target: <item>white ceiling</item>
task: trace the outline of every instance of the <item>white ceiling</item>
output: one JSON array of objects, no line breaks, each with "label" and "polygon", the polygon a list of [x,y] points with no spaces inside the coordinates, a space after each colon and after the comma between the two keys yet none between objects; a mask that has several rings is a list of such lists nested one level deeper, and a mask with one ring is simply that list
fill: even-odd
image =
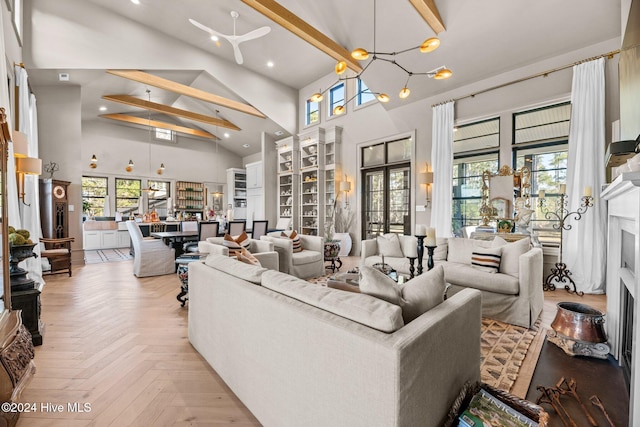
[{"label": "white ceiling", "polygon": [[[620,0],[542,0],[534,1],[512,0],[435,0],[447,31],[438,34],[442,46],[431,54],[409,52],[396,58],[402,66],[413,72],[423,72],[445,65],[453,71],[453,77],[442,82],[415,75],[410,81],[411,96],[405,101],[398,100],[397,95],[408,76],[393,65],[377,61],[363,75],[363,80],[372,90],[388,92],[393,100],[384,108],[391,109],[406,103],[432,96],[501,73],[620,36]],[[88,0],[96,5],[226,60],[235,66],[232,48],[224,39],[218,48],[206,34],[189,23],[187,18],[192,18],[217,31],[227,34],[234,33],[230,10],[238,10],[237,34],[243,34],[267,24],[273,30],[265,36],[239,45],[244,57],[243,67],[295,89],[302,88],[332,72],[335,61],[238,0],[142,0],[139,6],[128,0]],[[281,4],[349,50],[359,46],[373,51],[373,0],[279,0]],[[396,51],[415,46],[434,34],[408,0],[377,1],[376,26],[376,51]],[[72,79],[82,86],[83,120],[98,116],[97,106],[107,103],[99,98],[104,94],[130,94],[146,99],[143,85],[104,73],[104,69],[87,64],[86,70],[72,69]],[[244,130],[233,136],[227,148],[243,156],[259,151],[259,136],[262,131],[270,133],[285,129],[273,120],[263,120],[218,107],[220,116],[237,124]],[[193,71],[186,63],[183,71],[146,70],[150,73],[241,101],[236,88],[223,85],[208,72]],[[152,100],[215,116],[215,106],[150,88]],[[27,67],[33,84],[57,84],[57,73]],[[108,112],[129,112],[146,115],[139,109],[111,104]],[[253,141],[251,149],[241,148],[241,141]],[[213,133],[224,131],[193,123]],[[145,58],[140,58],[140,69],[145,69]],[[266,66],[268,60],[276,63],[272,69]]]}]

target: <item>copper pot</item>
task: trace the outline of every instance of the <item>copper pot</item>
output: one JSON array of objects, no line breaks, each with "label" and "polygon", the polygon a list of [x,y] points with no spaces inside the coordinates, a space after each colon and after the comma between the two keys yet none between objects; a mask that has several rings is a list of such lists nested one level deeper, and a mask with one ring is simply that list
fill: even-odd
[{"label": "copper pot", "polygon": [[571,302],[561,302],[557,304],[558,310],[556,315],[550,327],[556,332],[572,340],[593,343],[601,343],[607,341],[606,334],[604,330],[604,314],[593,308],[583,304]]}]

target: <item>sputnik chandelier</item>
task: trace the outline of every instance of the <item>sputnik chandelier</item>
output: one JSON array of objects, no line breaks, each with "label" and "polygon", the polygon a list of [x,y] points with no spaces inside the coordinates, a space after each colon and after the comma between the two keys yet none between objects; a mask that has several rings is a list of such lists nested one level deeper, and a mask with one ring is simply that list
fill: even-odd
[{"label": "sputnik chandelier", "polygon": [[[403,87],[398,94],[401,99],[405,99],[410,95],[409,80],[414,76],[426,76],[438,80],[446,79],[452,76],[452,71],[445,66],[441,66],[433,70],[424,72],[417,72],[411,71],[404,66],[397,62],[396,57],[407,52],[418,50],[422,53],[429,53],[435,51],[440,45],[440,40],[436,37],[427,38],[423,43],[417,46],[394,52],[380,52],[376,51],[376,0],[374,0],[374,20],[373,43],[373,51],[368,51],[363,48],[356,48],[351,53],[351,57],[359,61],[364,61],[371,58],[364,68],[356,75],[352,77],[339,77],[336,82],[323,91],[316,92],[308,99],[312,102],[321,102],[324,98],[324,93],[341,81],[353,79],[361,79],[366,70],[377,60],[384,61],[393,64],[407,74],[407,78]],[[360,93],[370,93],[376,96],[379,101],[384,103],[389,102],[390,98],[386,93],[380,92],[375,92],[368,89]],[[342,76],[347,71],[347,65],[345,61],[339,61],[335,66],[335,71],[338,76]],[[333,108],[333,115],[339,115],[344,113],[346,104],[356,97],[357,93],[342,104]]]}]

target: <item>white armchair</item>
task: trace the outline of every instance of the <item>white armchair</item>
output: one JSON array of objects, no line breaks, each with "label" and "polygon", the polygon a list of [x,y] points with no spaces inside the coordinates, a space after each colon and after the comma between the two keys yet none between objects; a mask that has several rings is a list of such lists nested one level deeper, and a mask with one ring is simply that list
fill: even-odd
[{"label": "white armchair", "polygon": [[[252,239],[250,239],[250,244],[248,249],[255,258],[259,260],[262,267],[278,271],[279,265],[279,254],[274,249],[274,245],[268,242]],[[224,237],[210,237],[204,241],[198,242],[198,251],[201,253],[213,253],[226,256],[229,256],[229,248],[223,245]]]},{"label": "white armchair", "polygon": [[281,232],[275,232],[261,237],[261,240],[273,243],[275,249],[278,253],[280,262],[279,271],[304,279],[323,276],[325,274],[324,259],[324,238],[317,236],[299,235],[302,245],[303,251],[294,253],[293,250],[293,242],[288,238],[278,237]]},{"label": "white armchair", "polygon": [[133,272],[136,277],[144,277],[171,274],[175,272],[175,251],[164,244],[161,239],[145,240],[139,227],[135,221],[127,221],[126,223],[134,250],[134,259]]}]

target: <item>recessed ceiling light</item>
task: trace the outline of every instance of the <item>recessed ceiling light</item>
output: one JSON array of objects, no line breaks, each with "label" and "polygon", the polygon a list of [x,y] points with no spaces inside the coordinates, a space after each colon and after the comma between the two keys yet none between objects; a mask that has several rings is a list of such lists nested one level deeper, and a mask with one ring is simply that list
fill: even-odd
[{"label": "recessed ceiling light", "polygon": [[274,63],[273,61],[269,61],[268,60],[267,65],[269,68],[273,68],[274,67]]},{"label": "recessed ceiling light", "polygon": [[249,148],[250,146],[250,144],[246,143],[242,145],[244,148]]},{"label": "recessed ceiling light", "polygon": [[138,5],[140,4],[140,0],[131,0],[132,3]]},{"label": "recessed ceiling light", "polygon": [[105,106],[100,106],[99,109],[101,111],[106,111],[107,109],[107,107]]},{"label": "recessed ceiling light", "polygon": [[225,131],[224,136],[225,138],[229,138],[230,136],[230,134],[226,132]]}]

